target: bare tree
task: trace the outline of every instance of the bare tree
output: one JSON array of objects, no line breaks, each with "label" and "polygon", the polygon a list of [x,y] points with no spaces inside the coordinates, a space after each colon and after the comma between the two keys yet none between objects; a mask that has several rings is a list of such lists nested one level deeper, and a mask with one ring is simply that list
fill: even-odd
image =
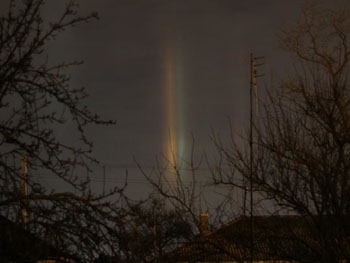
[{"label": "bare tree", "polygon": [[138,166],[143,175],[149,183],[154,192],[158,194],[161,198],[166,200],[165,205],[173,209],[181,220],[190,224],[192,228],[191,233],[192,238],[199,231],[200,223],[199,221],[201,193],[199,192],[198,179],[196,179],[196,171],[198,168],[191,157],[191,162],[183,161],[185,160],[180,161],[174,156],[169,160],[165,155],[161,158],[156,160],[156,163],[150,172],[146,171],[139,163]]},{"label": "bare tree", "polygon": [[191,236],[191,225],[180,218],[175,210],[167,208],[163,199],[157,198],[151,194],[146,200],[136,201],[127,200],[127,205],[124,207],[126,212],[127,216],[123,218],[123,226],[120,230],[119,246],[120,250],[120,261],[125,262],[145,262],[156,261],[162,254],[167,252],[189,240]]},{"label": "bare tree", "polygon": [[[8,10],[0,18],[0,166],[0,213],[16,223],[22,222],[24,228],[68,254],[73,255],[76,260],[92,261],[99,253],[117,253],[112,237],[116,235],[115,228],[121,215],[117,205],[122,195],[122,189],[112,189],[109,193],[94,194],[90,187],[89,181],[77,175],[77,167],[88,169],[89,162],[95,161],[91,153],[92,144],[85,134],[86,126],[90,124],[110,125],[114,123],[101,119],[81,104],[86,95],[84,89],[70,86],[67,70],[81,62],[72,62],[53,65],[48,58],[45,48],[50,41],[54,41],[58,34],[71,27],[98,18],[96,13],[81,17],[77,12],[77,5],[72,1],[67,1],[66,6],[56,21],[45,21],[41,13],[44,5],[44,0],[8,0]],[[61,192],[57,189],[46,189],[37,174],[56,180],[67,191]],[[73,145],[63,139],[59,132],[64,125],[73,125],[75,131],[70,135],[75,137],[77,143]],[[21,173],[21,161],[24,157],[23,170]],[[21,209],[26,214],[21,220]]]},{"label": "bare tree", "polygon": [[206,167],[205,155],[195,156],[195,146],[194,139],[192,139],[192,147],[188,159],[183,159],[173,154],[170,156],[163,156],[157,159],[156,163],[150,171],[143,168],[142,165],[138,164],[139,169],[150,185],[153,191],[163,203],[164,207],[176,214],[176,218],[184,224],[189,225],[191,230],[187,237],[187,241],[192,240],[202,234],[203,230],[202,219],[201,214],[208,214],[209,218],[207,227],[209,231],[236,217],[238,209],[237,203],[233,203],[227,196],[227,193],[215,192],[215,186],[213,189],[210,184],[210,168]]},{"label": "bare tree", "polygon": [[243,181],[253,180],[254,190],[276,205],[284,213],[292,213],[311,217],[316,226],[319,243],[313,247],[317,259],[321,262],[338,262],[349,248],[348,242],[342,237],[348,230],[346,222],[350,214],[350,95],[349,68],[350,64],[350,11],[348,7],[328,8],[321,5],[308,5],[302,8],[300,21],[281,32],[280,37],[283,48],[292,54],[297,61],[295,75],[286,80],[281,81],[280,88],[270,92],[263,111],[259,125],[255,126],[253,175],[250,174],[250,161],[247,144],[243,148],[236,144],[228,147],[218,142],[218,146],[229,166],[229,172],[214,173],[215,183],[224,183],[237,187],[244,187]]}]

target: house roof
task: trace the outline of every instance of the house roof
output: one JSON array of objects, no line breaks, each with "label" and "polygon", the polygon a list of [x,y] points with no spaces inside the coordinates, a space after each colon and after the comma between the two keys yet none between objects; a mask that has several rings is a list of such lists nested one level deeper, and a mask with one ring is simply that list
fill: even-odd
[{"label": "house roof", "polygon": [[37,262],[38,260],[53,259],[57,259],[62,256],[62,252],[37,237],[33,234],[26,230],[20,225],[16,224],[13,222],[2,216],[0,216],[0,262]]},{"label": "house roof", "polygon": [[[305,259],[313,260],[319,256],[322,251],[320,242],[321,238],[319,229],[320,225],[315,223],[315,218],[300,216],[257,216],[253,218],[253,256],[254,260],[291,260],[299,258],[301,256]],[[200,237],[192,242],[181,247],[175,250],[161,258],[161,262],[192,262],[249,261],[251,254],[251,222],[249,217],[240,217],[235,220],[208,234]],[[335,223],[333,218],[322,218],[318,223],[339,228],[339,232],[332,228],[333,236],[336,240],[339,253],[343,259],[350,259],[350,220],[345,220],[337,219]]]}]

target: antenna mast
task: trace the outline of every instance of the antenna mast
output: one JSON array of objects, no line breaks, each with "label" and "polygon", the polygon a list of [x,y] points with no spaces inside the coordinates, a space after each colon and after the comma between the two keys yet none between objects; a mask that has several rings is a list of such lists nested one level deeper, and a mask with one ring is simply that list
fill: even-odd
[{"label": "antenna mast", "polygon": [[[249,182],[250,198],[250,243],[251,241],[250,248],[250,262],[253,263],[254,257],[254,231],[253,208],[254,204],[253,195],[253,177],[254,171],[253,167],[254,163],[253,135],[254,123],[254,97],[255,99],[255,112],[256,116],[258,113],[257,78],[263,76],[263,74],[257,74],[257,67],[263,65],[263,63],[256,64],[257,60],[263,59],[265,57],[254,57],[253,53],[250,53],[250,121],[249,138],[250,160]],[[245,208],[245,203],[244,206]]]}]

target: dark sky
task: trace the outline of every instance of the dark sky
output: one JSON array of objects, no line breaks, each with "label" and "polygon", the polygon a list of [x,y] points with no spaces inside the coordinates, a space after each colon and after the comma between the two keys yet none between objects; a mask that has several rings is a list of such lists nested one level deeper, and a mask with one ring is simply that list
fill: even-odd
[{"label": "dark sky", "polygon": [[[72,73],[73,85],[86,86],[90,94],[88,105],[103,116],[118,121],[115,127],[90,129],[95,145],[95,155],[106,168],[108,174],[116,178],[122,177],[127,166],[131,175],[140,175],[134,167],[132,156],[146,166],[153,165],[156,156],[165,153],[164,143],[168,141],[169,129],[177,129],[177,144],[184,143],[184,153],[191,143],[191,133],[196,141],[198,154],[212,151],[210,139],[211,128],[226,138],[231,120],[234,132],[242,133],[247,127],[249,83],[249,55],[252,50],[256,56],[265,56],[265,64],[262,70],[266,75],[259,80],[259,86],[263,88],[283,75],[289,64],[288,55],[280,50],[276,34],[282,26],[298,19],[298,8],[303,1],[295,0],[249,0],[243,1],[227,0],[80,0],[80,8],[82,15],[96,10],[102,19],[74,29],[64,33],[50,50],[53,55],[61,58],[84,60],[85,64]],[[169,101],[166,94],[169,63],[173,66],[173,99],[174,107],[173,128],[169,122]],[[48,14],[52,14],[52,6],[53,1],[49,1]]]},{"label": "dark sky", "polygon": [[[259,86],[263,88],[283,75],[290,64],[287,54],[280,50],[276,34],[283,25],[296,20],[298,15],[298,6],[304,1],[294,0],[101,0],[80,0],[80,14],[87,14],[97,10],[101,19],[64,32],[48,49],[49,56],[53,61],[68,60],[84,60],[85,64],[71,72],[72,85],[86,86],[90,96],[86,102],[93,111],[108,119],[116,119],[117,125],[108,128],[102,127],[89,129],[90,135],[95,144],[95,155],[106,167],[107,173],[118,181],[124,174],[125,167],[130,169],[129,173],[140,177],[133,163],[133,155],[145,166],[152,165],[156,156],[166,152],[165,142],[169,136],[169,129],[176,130],[178,144],[182,143],[185,153],[191,143],[191,133],[196,141],[198,153],[212,150],[210,139],[211,128],[225,137],[228,133],[230,119],[235,132],[241,133],[247,128],[249,84],[249,55],[252,50],[256,56],[265,56],[265,64],[262,69],[266,76],[259,80]],[[63,1],[48,0],[45,13],[49,19],[54,19]],[[172,82],[172,102],[167,93],[167,86]],[[326,1],[330,3],[337,2],[345,4],[346,0]],[[69,128],[63,132],[69,137]]]},{"label": "dark sky", "polygon": [[266,57],[264,70],[270,79],[271,69],[281,55],[275,34],[279,26],[294,17],[297,1],[284,1],[176,0],[168,1],[164,0],[90,1],[80,1],[82,13],[96,10],[100,14],[101,20],[76,29],[64,35],[64,42],[60,44],[68,58],[72,57],[85,60],[86,64],[73,75],[76,85],[87,85],[90,94],[89,105],[104,116],[118,120],[114,128],[93,130],[97,157],[108,166],[119,166],[132,164],[132,155],[145,164],[154,163],[154,157],[164,151],[164,143],[168,136],[166,121],[167,116],[165,92],[167,68],[165,54],[168,47],[172,50],[173,62],[176,66],[174,82],[176,93],[181,94],[181,98],[174,99],[178,109],[175,114],[182,115],[182,120],[175,120],[177,126],[182,125],[185,145],[190,144],[192,132],[199,147],[198,151],[207,150],[211,126],[216,132],[225,133],[228,129],[228,119],[232,120],[235,129],[240,132],[244,129],[246,114],[248,107],[249,55],[250,51]]}]

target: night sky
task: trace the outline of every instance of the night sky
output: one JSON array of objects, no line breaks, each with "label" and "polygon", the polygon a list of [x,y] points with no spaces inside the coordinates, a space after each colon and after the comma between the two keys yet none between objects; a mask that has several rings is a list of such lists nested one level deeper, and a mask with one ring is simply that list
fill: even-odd
[{"label": "night sky", "polygon": [[[191,133],[195,137],[198,152],[209,151],[211,144],[209,138],[212,128],[224,136],[228,131],[230,119],[239,133],[245,129],[248,108],[249,66],[249,52],[254,51],[256,55],[266,57],[264,70],[268,81],[282,52],[278,48],[276,33],[279,26],[294,17],[298,1],[262,1],[234,1],[230,0],[210,1],[205,0],[141,1],[81,1],[81,11],[86,13],[94,10],[99,13],[101,20],[80,27],[64,35],[64,42],[60,44],[68,58],[85,59],[85,65],[77,70],[72,77],[77,85],[87,86],[90,96],[88,102],[91,108],[107,118],[117,119],[117,126],[110,128],[98,128],[92,132],[95,143],[95,152],[98,159],[107,166],[114,167],[133,166],[132,155],[145,165],[153,165],[155,156],[166,152],[164,144],[168,144],[170,126],[169,103],[174,103],[174,113],[173,122],[177,133],[177,143],[185,146],[191,143]],[[169,83],[169,77],[173,79],[173,101],[169,101],[167,90]]]},{"label": "night sky", "polygon": [[[150,166],[154,163],[155,157],[166,153],[169,134],[173,134],[175,145],[179,154],[186,156],[193,134],[197,147],[196,156],[206,151],[209,155],[213,148],[209,138],[212,129],[226,139],[231,121],[234,132],[241,133],[246,130],[249,105],[249,55],[251,51],[257,56],[265,56],[265,65],[261,68],[265,76],[259,80],[259,88],[263,89],[272,83],[277,83],[290,67],[290,61],[287,54],[280,49],[276,34],[281,27],[298,18],[298,6],[304,1],[294,0],[247,0],[243,1],[227,0],[79,0],[81,15],[97,11],[101,19],[72,29],[62,33],[48,48],[49,60],[56,61],[84,60],[85,64],[69,72],[72,79],[71,85],[86,86],[90,97],[85,101],[90,108],[105,118],[117,120],[117,125],[110,127],[98,127],[89,129],[89,134],[94,142],[95,155],[105,167],[110,181],[121,182],[127,168],[134,182],[138,183],[140,174],[135,167],[133,156],[146,167]],[[48,0],[44,12],[48,19],[54,19],[60,7],[59,1]],[[69,126],[63,133],[69,138]],[[347,2],[329,0],[326,2]],[[97,167],[97,175],[102,170]]]}]

